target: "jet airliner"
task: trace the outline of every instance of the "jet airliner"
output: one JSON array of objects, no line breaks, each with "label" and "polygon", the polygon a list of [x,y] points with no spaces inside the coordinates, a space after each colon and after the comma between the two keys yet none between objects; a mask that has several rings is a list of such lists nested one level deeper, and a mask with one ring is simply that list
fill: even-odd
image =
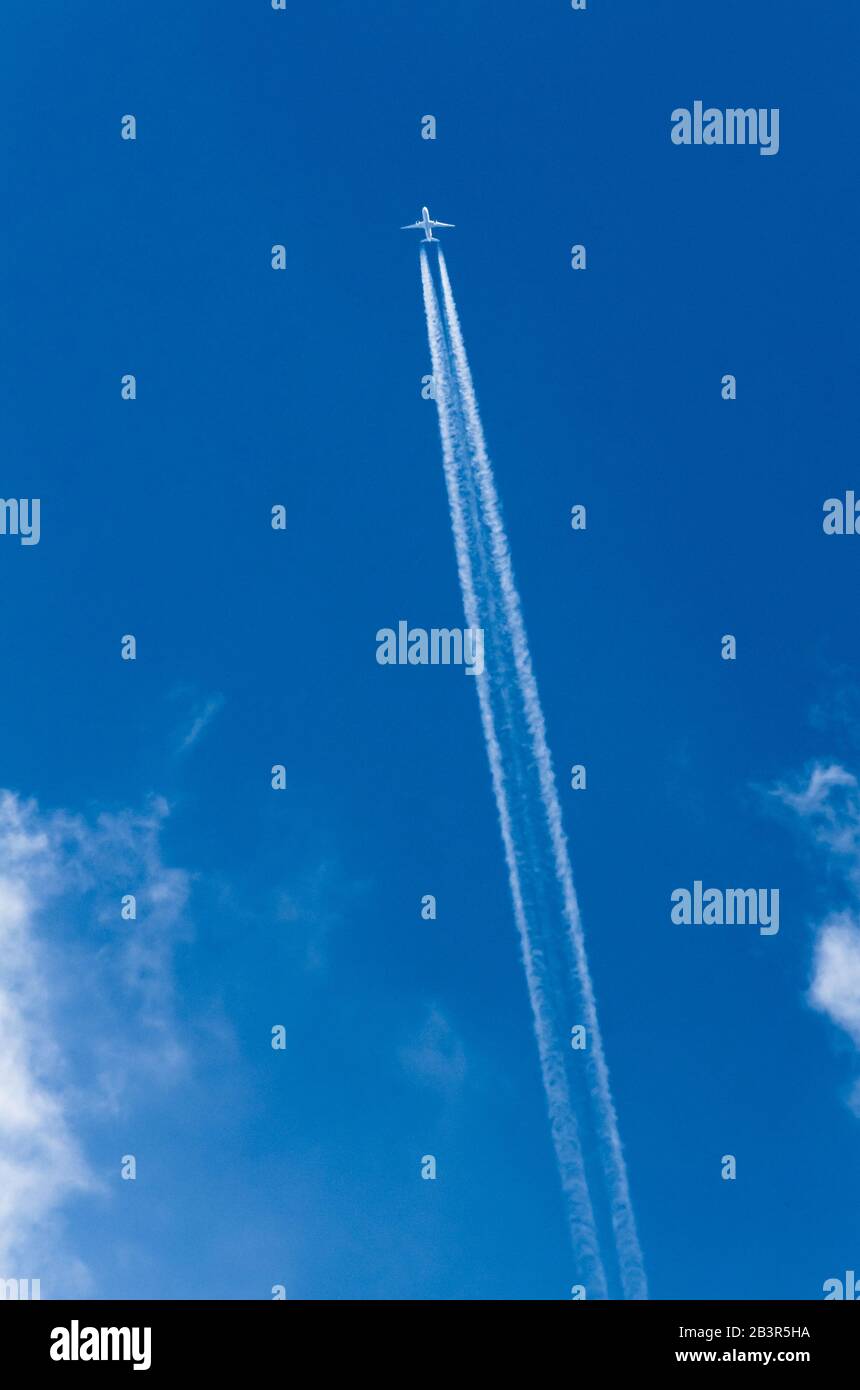
[{"label": "jet airliner", "polygon": [[440,221],[434,220],[430,218],[428,209],[426,206],[421,209],[421,219],[412,224],[408,224],[400,229],[402,230],[423,229],[426,235],[422,238],[422,242],[432,242],[439,240],[432,235],[432,228],[447,227],[452,227],[456,224],[450,224]]}]

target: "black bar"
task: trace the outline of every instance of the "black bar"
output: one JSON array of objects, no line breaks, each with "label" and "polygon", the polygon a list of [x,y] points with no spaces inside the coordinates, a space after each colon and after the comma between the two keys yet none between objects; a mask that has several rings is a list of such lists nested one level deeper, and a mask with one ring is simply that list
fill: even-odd
[{"label": "black bar", "polygon": [[[564,1380],[586,1364],[609,1375],[624,1368],[649,1373],[700,1365],[778,1367],[795,1364],[820,1374],[852,1363],[860,1324],[857,1310],[837,1301],[769,1301],[497,1303],[317,1302],[292,1300],[272,1303],[241,1301],[7,1301],[0,1304],[0,1340],[6,1369],[12,1360],[25,1372],[133,1374],[136,1361],[150,1378],[185,1373],[218,1375],[283,1372],[285,1376],[305,1379],[342,1358],[353,1376],[386,1367],[410,1379],[419,1372],[421,1380],[435,1368],[448,1379],[464,1339],[485,1366],[498,1359],[510,1369],[527,1353],[521,1339],[541,1331],[540,1358],[561,1356]],[[83,1359],[79,1353],[102,1348],[111,1359]],[[79,1359],[52,1359],[52,1348],[69,1354]],[[309,1356],[312,1365],[299,1372]]]}]

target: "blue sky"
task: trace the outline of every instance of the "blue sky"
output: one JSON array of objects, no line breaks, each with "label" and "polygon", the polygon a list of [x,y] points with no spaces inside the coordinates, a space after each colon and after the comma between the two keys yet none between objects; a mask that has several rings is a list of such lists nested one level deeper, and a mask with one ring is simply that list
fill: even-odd
[{"label": "blue sky", "polygon": [[[0,536],[5,664],[1,782],[14,795],[2,824],[7,929],[25,944],[1,986],[20,1001],[21,1073],[46,1117],[31,1220],[8,1236],[21,1277],[43,1274],[45,1292],[101,1296],[265,1298],[278,1282],[295,1298],[567,1298],[571,1261],[473,685],[458,669],[379,667],[374,634],[402,618],[429,628],[463,622],[433,407],[419,394],[428,358],[414,240],[396,230],[422,206],[457,225],[445,243],[505,513],[555,765],[652,1297],[813,1297],[860,1258],[860,1120],[848,1100],[860,1072],[850,999],[813,1009],[807,1000],[824,923],[857,907],[858,817],[850,782],[832,780],[793,803],[817,766],[859,774],[855,538],[822,534],[822,502],[855,486],[852,163],[848,155],[856,19],[791,0],[728,0],[713,14],[679,0],[601,4],[380,0],[371,8],[333,0],[123,6],[7,5],[0,56],[7,194],[2,265],[3,495],[42,498],[40,544]],[[780,108],[781,151],[672,146],[670,111],[694,102]],[[672,926],[669,894],[693,883],[780,888],[781,932]],[[148,909],[134,925],[119,921],[118,898],[139,884]],[[574,502],[588,505],[588,531],[574,535],[567,520]],[[567,789],[571,763],[588,765],[587,792]],[[570,270],[570,244],[587,245],[588,271]],[[120,400],[122,373],[137,374],[138,399]],[[122,634],[136,634],[137,661],[119,660]],[[725,632],[737,635],[738,661],[719,659]],[[438,1158],[437,1182],[419,1179],[424,1153]],[[271,271],[272,244],[286,244],[287,271]],[[119,139],[123,114],[137,116],[137,141]],[[287,790],[270,790],[272,764],[287,766]],[[737,1181],[720,1180],[724,1153],[737,1155]],[[273,504],[287,506],[287,532],[270,529]],[[436,922],[419,917],[424,893],[438,897]],[[738,400],[720,399],[725,372],[737,375]],[[126,1153],[139,1161],[134,1184],[118,1177]],[[419,138],[424,113],[438,118],[437,140]]]}]

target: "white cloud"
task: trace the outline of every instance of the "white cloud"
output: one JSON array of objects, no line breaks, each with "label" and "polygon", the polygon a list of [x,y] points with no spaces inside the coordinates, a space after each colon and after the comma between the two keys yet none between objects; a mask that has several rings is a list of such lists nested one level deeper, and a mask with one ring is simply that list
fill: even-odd
[{"label": "white cloud", "polygon": [[818,930],[815,946],[813,978],[809,994],[810,1002],[847,1032],[860,1048],[860,928],[856,919],[846,912],[827,920]]},{"label": "white cloud", "polygon": [[[817,927],[814,941],[812,976],[808,997],[810,1004],[847,1033],[860,1049],[860,799],[857,777],[838,764],[815,764],[804,783],[794,789],[782,785],[773,789],[773,794],[800,817],[819,845],[825,850],[829,868],[845,883],[847,895],[859,905],[833,912]],[[849,1104],[860,1113],[860,1087],[858,1082]]]},{"label": "white cloud", "polygon": [[[57,1052],[40,1005],[44,987],[37,947],[33,937],[34,902],[21,879],[14,876],[0,878],[0,1278],[39,1278],[39,1271],[31,1266],[34,1239],[38,1239],[60,1203],[73,1193],[90,1187],[92,1179],[73,1134],[61,1088],[57,1087]],[[37,859],[40,852],[34,845],[33,854]]]},{"label": "white cloud", "polygon": [[[102,816],[93,824],[62,812],[46,815],[11,791],[0,791],[0,1278],[43,1278],[47,1264],[68,1292],[81,1289],[84,1276],[78,1261],[62,1248],[58,1225],[62,1208],[72,1197],[98,1189],[76,1133],[76,1124],[85,1114],[118,1109],[132,1074],[163,1081],[177,1075],[186,1062],[174,1032],[172,957],[175,941],[188,933],[183,921],[189,886],[187,874],[163,865],[158,840],[167,805],[156,800],[144,815],[127,812]],[[124,893],[137,895],[138,921],[122,921],[119,902]]]}]

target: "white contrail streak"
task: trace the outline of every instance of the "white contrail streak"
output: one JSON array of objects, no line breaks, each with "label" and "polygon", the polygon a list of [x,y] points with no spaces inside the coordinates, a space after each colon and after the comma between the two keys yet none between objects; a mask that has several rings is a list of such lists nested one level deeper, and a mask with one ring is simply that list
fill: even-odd
[{"label": "white contrail streak", "polygon": [[[519,930],[529,994],[533,1012],[541,1068],[572,1237],[595,1297],[606,1297],[607,1291],[576,1125],[564,1065],[553,1045],[549,1008],[539,965],[535,958],[522,893],[508,802],[504,764],[498,740],[485,672],[476,678],[480,709],[507,862],[516,923]],[[464,480],[457,458],[452,378],[426,253],[421,249],[421,272],[442,443],[443,460],[459,574],[467,623],[471,626],[480,626],[480,610],[475,589],[467,525]]]},{"label": "white contrail streak", "polygon": [[577,974],[584,1001],[591,1044],[589,1052],[601,1131],[605,1143],[604,1156],[612,1202],[612,1215],[627,1297],[646,1297],[646,1283],[617,1122],[598,1022],[582,927],[545,728],[507,542],[456,307],[443,253],[439,246],[438,257],[446,313],[460,391],[485,519],[490,531],[494,567],[501,584],[504,607],[531,735],[532,751],[540,775],[541,793],[551,836],[556,873],[562,892]]},{"label": "white contrail streak", "polygon": [[[422,247],[421,266],[445,469],[459,571],[468,624],[486,627],[491,664],[477,683],[483,724],[525,966],[552,1129],[575,1245],[585,1270],[589,1296],[606,1297],[607,1286],[589,1182],[606,1188],[620,1287],[627,1298],[646,1298],[646,1283],[585,950],[585,946],[545,728],[507,542],[454,299],[441,248],[438,253],[445,314],[442,320],[426,254]],[[589,1045],[578,1064],[571,1060],[567,1034],[573,1022],[585,1023]],[[583,1155],[582,1124],[593,1131],[595,1155]]]}]

